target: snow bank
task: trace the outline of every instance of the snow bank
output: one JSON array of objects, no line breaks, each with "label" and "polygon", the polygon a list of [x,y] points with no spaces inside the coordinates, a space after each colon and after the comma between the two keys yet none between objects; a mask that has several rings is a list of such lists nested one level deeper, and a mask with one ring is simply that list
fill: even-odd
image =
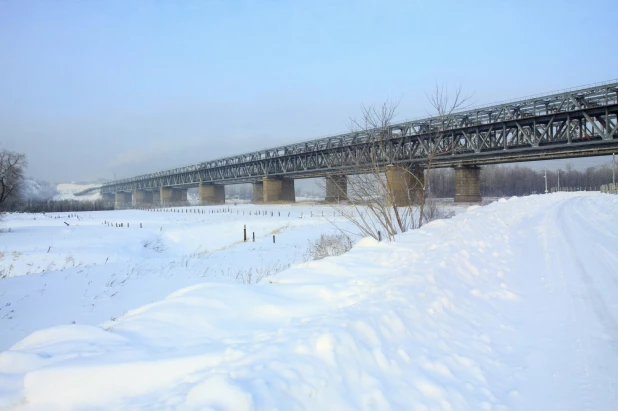
[{"label": "snow bank", "polygon": [[516,198],[469,210],[452,219],[432,222],[420,230],[402,235],[397,243],[380,243],[365,239],[343,256],[302,264],[254,285],[208,282],[181,289],[160,301],[138,308],[100,327],[68,325],[37,331],[0,354],[0,399],[3,407],[31,410],[68,409],[283,409],[546,410],[615,409],[618,361],[617,290],[618,198],[606,195],[580,196],[569,192],[551,195]]}]

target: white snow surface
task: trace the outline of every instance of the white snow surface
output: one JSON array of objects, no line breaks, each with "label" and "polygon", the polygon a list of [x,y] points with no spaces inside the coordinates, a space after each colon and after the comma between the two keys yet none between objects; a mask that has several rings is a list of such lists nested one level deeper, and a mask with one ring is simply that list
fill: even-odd
[{"label": "white snow surface", "polygon": [[[345,255],[295,265],[256,284],[241,284],[222,277],[192,278],[208,259],[202,256],[174,263],[162,272],[156,252],[139,244],[148,229],[124,229],[122,236],[105,234],[122,230],[100,225],[101,216],[142,219],[149,215],[148,227],[161,224],[163,235],[148,231],[152,238],[162,237],[168,264],[171,253],[184,254],[214,232],[231,242],[242,225],[230,213],[198,223],[200,215],[138,212],[91,213],[90,239],[69,235],[87,227],[87,217],[76,227],[58,228],[49,220],[49,227],[33,227],[31,221],[8,220],[16,232],[0,235],[2,249],[20,248],[6,242],[31,232],[50,237],[32,241],[30,253],[45,253],[48,240],[64,238],[67,251],[74,247],[69,238],[84,240],[83,249],[94,249],[94,237],[101,236],[100,248],[113,251],[111,263],[89,261],[91,268],[67,267],[52,273],[21,275],[0,280],[2,302],[12,298],[13,320],[6,320],[7,306],[0,313],[3,322],[18,321],[22,314],[32,321],[33,313],[20,314],[19,305],[36,311],[34,302],[49,293],[56,297],[40,306],[38,313],[43,318],[67,305],[79,315],[78,304],[114,307],[116,298],[139,303],[142,288],[166,289],[166,280],[182,288],[184,282],[194,284],[121,315],[124,305],[118,304],[118,318],[99,325],[65,324],[33,332],[0,354],[0,408],[23,410],[175,409],[186,410],[297,410],[616,410],[618,401],[618,196],[560,193],[497,201],[485,207],[473,207],[451,219],[436,221],[386,244],[363,238]],[[254,252],[266,260],[276,254],[289,255],[294,247],[274,248],[269,241],[273,226],[257,216],[264,228],[257,243],[228,243],[224,261],[255,261]],[[283,243],[296,244],[324,230],[322,218],[297,218],[278,233]],[[125,286],[108,285],[96,303],[86,284],[101,277],[107,282],[111,271]],[[15,332],[3,323],[1,333]],[[13,299],[30,289],[20,302]],[[139,266],[133,258],[142,252]]]}]

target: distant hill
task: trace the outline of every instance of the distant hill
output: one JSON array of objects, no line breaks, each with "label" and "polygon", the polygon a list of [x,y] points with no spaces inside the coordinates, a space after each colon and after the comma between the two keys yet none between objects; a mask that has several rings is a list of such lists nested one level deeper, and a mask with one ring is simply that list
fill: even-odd
[{"label": "distant hill", "polygon": [[29,179],[25,179],[22,186],[21,195],[23,199],[28,201],[47,200],[76,200],[87,201],[100,199],[101,195],[97,192],[90,195],[75,197],[74,193],[93,187],[97,187],[101,184],[93,183],[64,183],[56,184],[46,181]]},{"label": "distant hill", "polygon": [[86,201],[97,200],[101,198],[100,192],[96,192],[92,194],[81,196],[74,196],[74,192],[75,193],[82,191],[89,188],[96,187],[100,186],[100,184],[94,183],[62,183],[56,185],[57,194],[54,197],[55,200],[79,200]]},{"label": "distant hill", "polygon": [[45,181],[39,180],[25,179],[21,188],[21,197],[25,200],[31,201],[32,200],[45,200],[53,198],[59,194],[56,185],[52,183]]}]

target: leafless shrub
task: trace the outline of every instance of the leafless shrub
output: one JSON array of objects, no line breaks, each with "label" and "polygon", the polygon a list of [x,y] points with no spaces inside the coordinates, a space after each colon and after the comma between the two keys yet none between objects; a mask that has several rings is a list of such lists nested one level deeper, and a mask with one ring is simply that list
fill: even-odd
[{"label": "leafless shrub", "polygon": [[243,284],[255,284],[264,278],[278,273],[290,267],[290,263],[281,263],[280,261],[276,261],[265,266],[255,268],[251,267],[246,269],[240,269],[236,272],[235,277],[236,281]]},{"label": "leafless shrub", "polygon": [[450,218],[454,216],[455,212],[442,205],[440,202],[435,199],[426,199],[423,217],[424,224],[435,220],[442,219]]},{"label": "leafless shrub", "polygon": [[150,249],[158,253],[161,253],[165,251],[165,246],[161,239],[157,238],[157,239],[149,241],[145,241],[143,244],[144,248]]},{"label": "leafless shrub", "polygon": [[70,253],[65,259],[66,266],[73,265],[71,266],[75,266],[75,262],[74,258]]},{"label": "leafless shrub", "polygon": [[312,244],[309,249],[309,255],[311,260],[319,260],[327,257],[340,255],[345,253],[351,249],[353,245],[352,239],[344,234],[322,234],[319,239]]}]

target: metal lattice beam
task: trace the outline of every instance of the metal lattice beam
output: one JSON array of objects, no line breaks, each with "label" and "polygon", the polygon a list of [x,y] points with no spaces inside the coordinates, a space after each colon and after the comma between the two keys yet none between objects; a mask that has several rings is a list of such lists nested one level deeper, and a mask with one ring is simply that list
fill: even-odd
[{"label": "metal lattice beam", "polygon": [[499,163],[608,154],[618,148],[618,81],[601,84],[461,111],[444,118],[423,118],[392,125],[379,144],[375,144],[377,130],[353,132],[253,152],[111,182],[99,188],[104,193],[175,186],[192,187],[204,182],[226,184],[256,181],[262,177],[287,176],[298,178],[323,176],[332,173],[358,172],[372,164],[371,159],[378,159],[379,165],[396,164],[426,164],[429,153],[433,154],[432,166],[443,167]]}]

